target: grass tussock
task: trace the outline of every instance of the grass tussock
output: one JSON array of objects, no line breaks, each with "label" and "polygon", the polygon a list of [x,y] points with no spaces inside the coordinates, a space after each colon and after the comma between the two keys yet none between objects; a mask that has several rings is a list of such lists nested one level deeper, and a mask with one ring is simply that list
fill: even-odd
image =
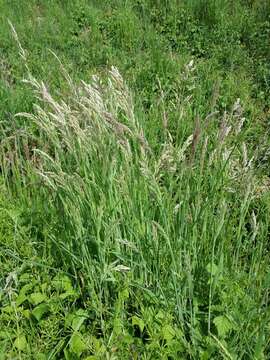
[{"label": "grass tussock", "polygon": [[[136,2],[56,2],[52,5],[23,0],[3,9],[3,16],[12,18],[0,31],[4,39],[0,54],[0,97],[4,104],[0,111],[0,265],[3,270],[0,276],[0,359],[74,360],[115,359],[246,359],[267,360],[270,352],[269,273],[269,153],[268,126],[269,104],[267,35],[269,10],[263,1],[247,2],[211,1],[206,5],[201,1],[169,2],[141,0]],[[15,18],[22,10],[24,22]]]},{"label": "grass tussock", "polygon": [[[148,143],[144,130],[146,124],[138,119],[134,111],[133,98],[118,70],[113,67],[106,78],[93,77],[92,82],[76,85],[69,79],[70,93],[66,96],[58,94],[58,100],[52,96],[45,84],[30,76],[26,83],[32,86],[37,100],[33,112],[16,114],[25,119],[24,128],[1,142],[1,168],[6,184],[25,209],[38,209],[30,215],[36,226],[36,248],[53,261],[54,266],[65,271],[76,288],[80,289],[80,300],[87,319],[93,311],[93,322],[88,325],[92,336],[99,333],[104,344],[103,354],[115,351],[123,356],[135,346],[135,353],[147,353],[153,356],[197,357],[209,353],[233,359],[252,354],[252,350],[260,345],[259,350],[262,355],[268,347],[266,339],[258,343],[267,326],[267,312],[262,314],[261,309],[267,306],[267,289],[256,284],[266,282],[267,221],[259,207],[264,191],[259,192],[260,180],[254,173],[255,154],[251,157],[245,141],[244,118],[240,99],[237,99],[231,110],[222,114],[215,112],[194,121],[194,130],[179,142],[163,125],[164,139],[154,151]],[[178,114],[183,116],[193,100],[189,97],[183,101],[178,100]],[[61,347],[72,352],[72,347],[68,341]],[[91,346],[84,343],[83,352],[91,351]],[[180,131],[184,118],[177,125]],[[30,227],[29,236],[34,236]],[[186,68],[195,66],[191,62]]]}]

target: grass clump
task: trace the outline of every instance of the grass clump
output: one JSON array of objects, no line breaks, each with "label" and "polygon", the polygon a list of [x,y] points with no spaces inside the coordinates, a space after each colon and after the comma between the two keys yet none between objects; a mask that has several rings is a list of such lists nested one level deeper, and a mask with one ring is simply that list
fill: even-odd
[{"label": "grass clump", "polygon": [[[17,115],[26,119],[24,129],[13,140],[3,142],[2,170],[5,182],[14,184],[11,190],[25,209],[36,210],[21,216],[25,223],[32,221],[28,236],[36,239],[36,251],[52,261],[53,267],[64,270],[67,283],[59,296],[75,299],[82,304],[74,311],[81,313],[78,328],[71,325],[72,333],[67,329],[57,348],[59,356],[63,351],[66,357],[96,354],[114,354],[122,358],[133,352],[134,356],[188,358],[195,358],[205,356],[252,357],[257,345],[260,355],[267,351],[267,341],[258,343],[266,330],[267,322],[260,311],[266,300],[267,292],[263,286],[258,287],[255,283],[267,281],[267,266],[265,262],[267,222],[258,205],[263,201],[258,193],[259,181],[254,172],[254,157],[250,158],[245,141],[243,110],[238,99],[232,109],[221,116],[217,111],[195,121],[192,132],[180,139],[175,135],[184,132],[185,114],[191,105],[190,97],[183,102],[178,99],[179,120],[174,134],[170,133],[163,117],[163,140],[154,150],[147,140],[144,129],[146,125],[135,116],[132,96],[117,69],[112,67],[107,79],[94,77],[91,84],[83,82],[77,87],[68,76],[70,94],[56,101],[45,85],[30,76],[28,81],[34,89],[38,100],[32,113],[22,113]],[[27,311],[29,321],[39,321],[50,312],[54,296],[47,284],[43,290],[37,285],[33,293],[19,301],[20,311]],[[186,67],[185,76],[191,76],[195,65],[191,61]],[[93,344],[94,339],[98,339],[101,347],[98,351]],[[17,349],[21,341],[26,345],[26,338],[17,337]],[[11,152],[15,160],[10,167],[8,160]],[[15,302],[24,287],[17,294],[11,294]],[[74,305],[69,304],[72,319]],[[265,327],[258,329],[257,325],[265,323]],[[24,351],[32,348],[23,345]]]},{"label": "grass clump", "polygon": [[[251,40],[255,22],[261,22],[260,12],[244,27],[244,15],[255,12],[255,6],[236,4],[245,14],[230,13],[229,3],[211,2],[204,9],[202,1],[179,4],[172,1],[158,7],[153,1],[85,3],[55,3],[55,14],[44,29],[42,41],[38,41],[35,33],[21,39],[30,45],[29,51],[24,50],[13,27],[12,31],[21,55],[20,60],[12,59],[13,45],[6,39],[4,68],[9,64],[12,73],[1,78],[1,90],[5,81],[6,112],[2,112],[0,136],[1,201],[0,206],[0,259],[3,270],[0,280],[0,359],[195,359],[268,359],[269,350],[269,197],[266,83],[260,83],[256,63],[250,67],[253,51],[259,52],[264,74],[267,70],[263,34],[256,46]],[[24,11],[30,10],[31,22],[17,25],[30,31],[33,20],[38,31],[51,10],[44,1],[38,7],[29,1]],[[43,65],[37,60],[41,44],[47,44],[60,55],[62,63],[52,50]],[[263,89],[261,96],[254,96],[253,90]],[[249,56],[241,65],[240,58],[244,53]],[[40,20],[31,17],[38,12]],[[22,77],[24,83],[15,84]],[[227,30],[233,25],[232,33]]]}]

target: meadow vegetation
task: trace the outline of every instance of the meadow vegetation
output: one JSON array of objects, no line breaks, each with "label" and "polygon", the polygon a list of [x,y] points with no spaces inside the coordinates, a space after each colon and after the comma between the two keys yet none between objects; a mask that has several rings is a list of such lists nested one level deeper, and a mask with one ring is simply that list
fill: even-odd
[{"label": "meadow vegetation", "polygon": [[269,160],[270,2],[262,0],[158,0],[74,1],[40,0],[0,1],[0,260],[0,359],[74,360],[115,359],[243,359],[268,360],[270,352],[270,259],[269,255],[270,197]]}]

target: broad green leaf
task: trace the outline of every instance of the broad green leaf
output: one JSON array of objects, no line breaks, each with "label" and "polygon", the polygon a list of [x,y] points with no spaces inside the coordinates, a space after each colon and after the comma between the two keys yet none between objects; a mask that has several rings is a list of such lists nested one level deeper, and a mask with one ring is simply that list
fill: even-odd
[{"label": "broad green leaf", "polygon": [[63,300],[69,297],[73,297],[75,296],[76,298],[77,294],[75,291],[76,290],[70,290],[68,291],[67,291],[59,295],[59,298]]},{"label": "broad green leaf", "polygon": [[0,339],[4,339],[9,338],[10,335],[7,330],[0,330]]},{"label": "broad green leaf", "polygon": [[67,360],[72,360],[74,357],[74,353],[73,355],[71,351],[69,351],[66,347],[64,350],[64,359]]},{"label": "broad green leaf", "polygon": [[27,293],[33,288],[34,284],[30,283],[31,284],[27,284],[23,286],[20,290],[19,294],[16,300],[16,303],[18,306],[22,304],[22,303],[28,299],[28,297]]},{"label": "broad green leaf", "polygon": [[49,357],[45,355],[47,354],[41,353],[40,353],[36,355],[36,360],[47,360],[48,358]]},{"label": "broad green leaf", "polygon": [[32,312],[33,316],[35,317],[37,321],[40,321],[43,316],[47,313],[48,313],[50,309],[48,304],[42,303],[44,304],[41,304],[34,308]]},{"label": "broad green leaf", "polygon": [[134,341],[133,337],[129,334],[127,333],[123,336],[122,340],[123,338],[123,343],[127,344],[128,345],[132,344]]},{"label": "broad green leaf", "polygon": [[10,305],[4,307],[0,310],[3,312],[10,314],[14,313],[14,307]]},{"label": "broad green leaf", "polygon": [[81,309],[79,309],[73,314],[72,325],[71,325],[74,331],[79,331],[80,328],[87,317],[87,312],[85,310]]},{"label": "broad green leaf", "polygon": [[28,298],[28,296],[24,294],[19,294],[16,300],[16,305],[19,306],[25,302]]},{"label": "broad green leaf", "polygon": [[164,321],[166,319],[167,315],[164,311],[160,310],[159,310],[157,314],[155,316],[156,319],[162,321]]},{"label": "broad green leaf", "polygon": [[21,351],[25,351],[27,348],[27,341],[25,335],[21,335],[17,337],[14,343],[14,345],[17,349]]},{"label": "broad green leaf", "polygon": [[222,316],[217,316],[213,321],[217,329],[218,333],[219,336],[223,338],[226,336],[228,332],[234,328],[234,327],[231,321],[225,316],[224,316],[220,315]]},{"label": "broad green leaf", "polygon": [[68,276],[63,274],[58,274],[60,275],[55,276],[53,280],[52,279],[52,284],[56,290],[61,291],[68,292],[74,290],[72,284],[71,280]]},{"label": "broad green leaf", "polygon": [[48,288],[48,284],[47,283],[43,283],[40,287],[42,292],[46,292],[46,291]]},{"label": "broad green leaf", "polygon": [[106,348],[101,339],[97,339],[96,337],[92,336],[91,337],[91,341],[94,349],[94,353],[97,354],[104,354],[106,352]]},{"label": "broad green leaf", "polygon": [[47,299],[46,295],[39,292],[35,292],[37,293],[32,293],[29,297],[30,302],[34,305],[38,305],[39,304]]},{"label": "broad green leaf", "polygon": [[31,315],[31,313],[29,309],[24,309],[26,310],[22,310],[22,314],[28,319],[30,319]]},{"label": "broad green leaf", "polygon": [[133,326],[136,325],[138,326],[141,332],[143,332],[144,328],[145,328],[145,324],[143,320],[137,316],[136,315],[132,317],[132,324]]},{"label": "broad green leaf", "polygon": [[167,324],[168,325],[163,326],[162,331],[162,335],[164,339],[168,341],[172,340],[175,336],[175,331],[171,325]]},{"label": "broad green leaf", "polygon": [[70,342],[70,348],[73,353],[80,356],[83,351],[87,350],[87,347],[84,341],[83,340],[82,335],[77,332],[75,332],[72,336]]},{"label": "broad green leaf", "polygon": [[113,324],[114,324],[113,328],[115,335],[120,335],[122,332],[122,322],[120,318],[115,318]]},{"label": "broad green leaf", "polygon": [[214,264],[210,263],[206,266],[206,270],[209,271],[207,272],[213,276],[217,275],[218,273],[218,266],[213,263]]},{"label": "broad green leaf", "polygon": [[32,274],[28,273],[24,273],[19,277],[19,281],[21,282],[25,282],[27,283],[26,285],[31,287],[31,288],[35,285],[36,281],[33,278]]},{"label": "broad green leaf", "polygon": [[122,300],[127,300],[129,297],[129,291],[127,288],[125,289],[124,290],[120,292],[119,298]]}]

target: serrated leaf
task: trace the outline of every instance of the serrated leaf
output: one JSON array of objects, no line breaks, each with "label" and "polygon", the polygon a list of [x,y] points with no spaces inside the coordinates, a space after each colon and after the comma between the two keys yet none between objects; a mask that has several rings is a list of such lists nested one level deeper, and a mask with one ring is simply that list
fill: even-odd
[{"label": "serrated leaf", "polygon": [[172,340],[175,336],[175,331],[171,325],[167,324],[168,325],[163,326],[162,331],[162,335],[164,339],[168,341]]},{"label": "serrated leaf", "polygon": [[69,297],[73,297],[77,295],[77,294],[74,290],[71,290],[67,291],[59,295],[59,298],[63,300]]},{"label": "serrated leaf", "polygon": [[43,292],[47,292],[46,291],[48,288],[48,284],[47,283],[43,283],[40,287],[41,287],[41,291]]},{"label": "serrated leaf", "polygon": [[160,310],[159,310],[157,314],[155,316],[156,319],[160,321],[164,321],[165,320],[167,316],[164,311]]},{"label": "serrated leaf", "polygon": [[34,286],[33,282],[32,281],[32,275],[29,273],[24,273],[19,277],[19,281],[22,282],[27,282],[27,285]]},{"label": "serrated leaf", "polygon": [[135,315],[135,316],[132,317],[132,324],[133,326],[136,325],[138,326],[141,332],[143,332],[143,331],[145,327],[144,321],[142,319]]},{"label": "serrated leaf", "polygon": [[5,331],[0,330],[0,339],[5,339],[10,337],[10,333],[9,335],[8,331],[4,330]]},{"label": "serrated leaf", "polygon": [[120,300],[125,300],[129,298],[129,290],[128,289],[124,289],[124,290],[120,292],[120,296],[118,296],[122,299]]},{"label": "serrated leaf", "polygon": [[16,305],[19,306],[25,302],[28,298],[28,296],[24,294],[19,294],[16,300]]},{"label": "serrated leaf", "polygon": [[56,276],[55,276],[53,280],[52,279],[52,284],[56,290],[61,291],[66,291],[64,292],[72,291],[74,290],[72,284],[71,279],[66,275],[60,274]]},{"label": "serrated leaf", "polygon": [[87,347],[81,335],[82,334],[76,333],[73,334],[70,341],[70,348],[72,352],[79,356],[80,356],[83,351],[87,350]]},{"label": "serrated leaf", "polygon": [[40,321],[43,316],[47,313],[48,313],[50,309],[48,304],[46,304],[44,303],[39,305],[33,309],[32,314],[36,319],[38,321]]},{"label": "serrated leaf", "polygon": [[235,328],[234,327],[231,321],[225,316],[220,315],[222,316],[217,316],[213,321],[217,329],[218,333],[219,336],[223,338],[226,337],[227,333],[231,330]]},{"label": "serrated leaf", "polygon": [[14,311],[14,307],[10,305],[9,305],[7,306],[6,306],[1,309],[3,313],[4,312],[8,314],[12,314]]},{"label": "serrated leaf", "polygon": [[120,335],[122,332],[122,324],[121,319],[117,318],[115,318],[113,324],[113,329],[116,336]]},{"label": "serrated leaf", "polygon": [[134,341],[133,337],[129,334],[128,333],[124,335],[123,338],[123,344],[129,345],[133,343]]},{"label": "serrated leaf", "polygon": [[22,310],[22,314],[28,319],[30,319],[31,315],[31,313],[29,309],[24,309],[26,310]]},{"label": "serrated leaf", "polygon": [[47,360],[48,358],[49,357],[45,355],[47,354],[41,353],[40,353],[36,355],[36,360]]},{"label": "serrated leaf", "polygon": [[32,290],[32,289],[34,285],[32,284],[27,284],[25,285],[21,288],[18,296],[16,300],[16,304],[19,306],[28,299],[28,297],[27,293],[31,290]]},{"label": "serrated leaf", "polygon": [[37,293],[32,293],[29,297],[30,302],[34,305],[37,305],[41,303],[47,299],[46,295],[39,292],[35,292]]},{"label": "serrated leaf", "polygon": [[25,351],[27,348],[27,341],[25,335],[22,335],[17,337],[14,343],[14,345],[17,349],[21,351]]}]

